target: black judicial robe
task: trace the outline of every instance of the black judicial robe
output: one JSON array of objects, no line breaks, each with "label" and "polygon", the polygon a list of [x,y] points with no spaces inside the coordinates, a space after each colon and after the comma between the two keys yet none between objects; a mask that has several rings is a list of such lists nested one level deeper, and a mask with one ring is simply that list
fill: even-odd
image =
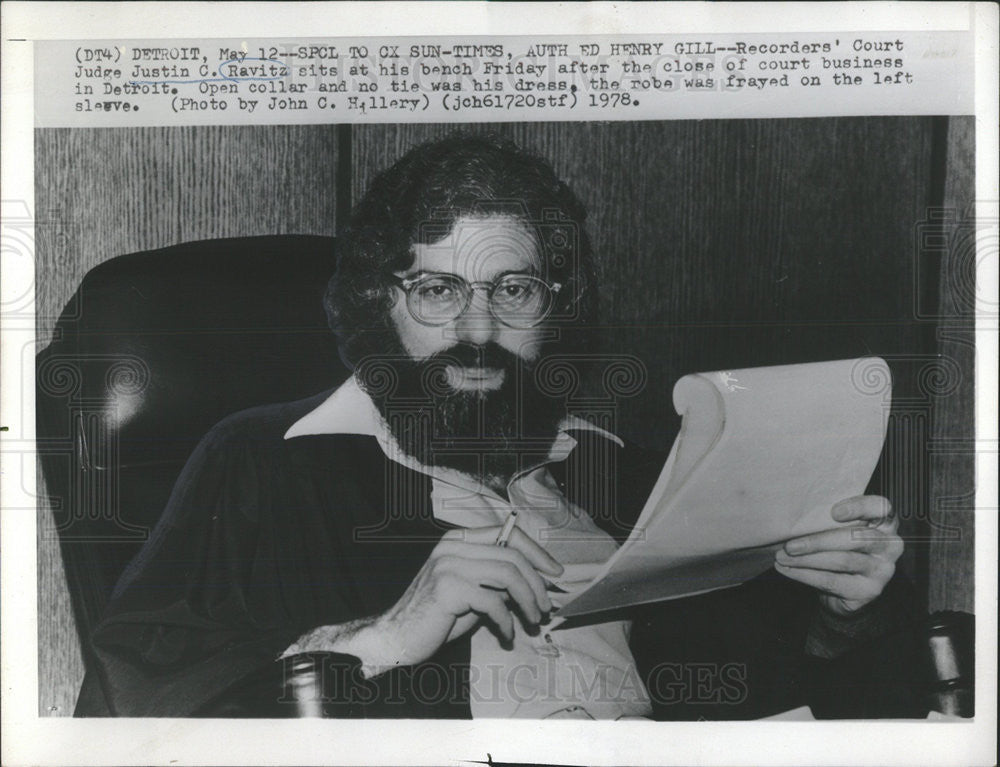
[{"label": "black judicial robe", "polygon": [[[203,439],[190,458],[149,541],[123,575],[91,641],[98,668],[90,670],[77,706],[77,716],[282,716],[294,709],[282,695],[280,654],[306,631],[383,612],[397,601],[449,526],[432,518],[429,477],[387,460],[374,438],[355,434],[282,438],[289,427],[328,397],[328,392],[308,400],[253,409],[225,419]],[[839,623],[819,620],[816,592],[771,571],[743,586],[622,612],[634,621],[631,646],[658,719],[750,719],[809,704],[819,716],[919,716],[923,710],[916,703],[915,652],[903,588],[896,582],[857,619]],[[448,644],[424,664],[393,671],[367,683],[351,668],[335,686],[329,716],[469,718],[468,685],[470,646],[468,635]],[[594,432],[580,431],[571,457],[549,467],[569,499],[587,509],[602,528],[623,541],[663,465],[664,456],[628,446],[622,448]],[[809,632],[834,655],[856,644],[861,648],[833,661],[806,655]]]}]

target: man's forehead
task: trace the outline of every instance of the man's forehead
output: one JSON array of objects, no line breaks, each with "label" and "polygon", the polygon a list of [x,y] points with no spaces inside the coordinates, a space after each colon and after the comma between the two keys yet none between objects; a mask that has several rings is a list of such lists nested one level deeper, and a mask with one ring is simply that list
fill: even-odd
[{"label": "man's forehead", "polygon": [[406,272],[433,271],[452,272],[463,275],[472,274],[478,279],[493,274],[511,271],[536,271],[539,265],[538,243],[533,229],[521,219],[511,216],[492,215],[460,217],[445,235],[429,243],[416,243],[412,248],[414,263]]}]

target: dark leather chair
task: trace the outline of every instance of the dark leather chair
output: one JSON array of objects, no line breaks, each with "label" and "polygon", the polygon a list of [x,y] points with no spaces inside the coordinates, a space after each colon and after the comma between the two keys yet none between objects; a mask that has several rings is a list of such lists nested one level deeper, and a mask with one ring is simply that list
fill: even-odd
[{"label": "dark leather chair", "polygon": [[302,398],[333,387],[347,377],[323,312],[322,295],[335,266],[334,238],[290,235],[196,242],[114,258],[89,271],[57,322],[53,342],[37,356],[37,430],[40,459],[62,552],[86,665],[90,666],[89,636],[128,561],[137,553],[161,513],[180,470],[199,439],[224,416],[251,406]]}]

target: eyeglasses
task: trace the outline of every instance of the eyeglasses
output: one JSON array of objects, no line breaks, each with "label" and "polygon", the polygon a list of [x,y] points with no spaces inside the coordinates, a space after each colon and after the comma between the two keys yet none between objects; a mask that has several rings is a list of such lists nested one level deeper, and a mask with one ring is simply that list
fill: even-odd
[{"label": "eyeglasses", "polygon": [[545,318],[551,309],[554,298],[563,285],[557,283],[550,284],[536,277],[525,274],[505,274],[490,282],[468,282],[457,275],[446,273],[427,273],[413,279],[404,279],[393,275],[392,279],[406,294],[407,308],[413,318],[422,324],[430,326],[444,325],[459,318],[470,306],[475,291],[481,289],[486,292],[490,312],[498,321],[512,328],[524,329],[536,326]]}]

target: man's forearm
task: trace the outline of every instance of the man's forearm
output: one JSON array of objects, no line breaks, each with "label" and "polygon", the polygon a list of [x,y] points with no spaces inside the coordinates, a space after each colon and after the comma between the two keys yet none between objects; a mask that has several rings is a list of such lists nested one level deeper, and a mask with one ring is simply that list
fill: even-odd
[{"label": "man's forearm", "polygon": [[381,630],[380,616],[372,616],[344,623],[321,626],[303,634],[281,654],[282,658],[300,654],[316,652],[336,652],[357,657],[361,662],[361,670],[366,678],[372,678],[400,664],[401,652],[388,638],[386,632]]}]

